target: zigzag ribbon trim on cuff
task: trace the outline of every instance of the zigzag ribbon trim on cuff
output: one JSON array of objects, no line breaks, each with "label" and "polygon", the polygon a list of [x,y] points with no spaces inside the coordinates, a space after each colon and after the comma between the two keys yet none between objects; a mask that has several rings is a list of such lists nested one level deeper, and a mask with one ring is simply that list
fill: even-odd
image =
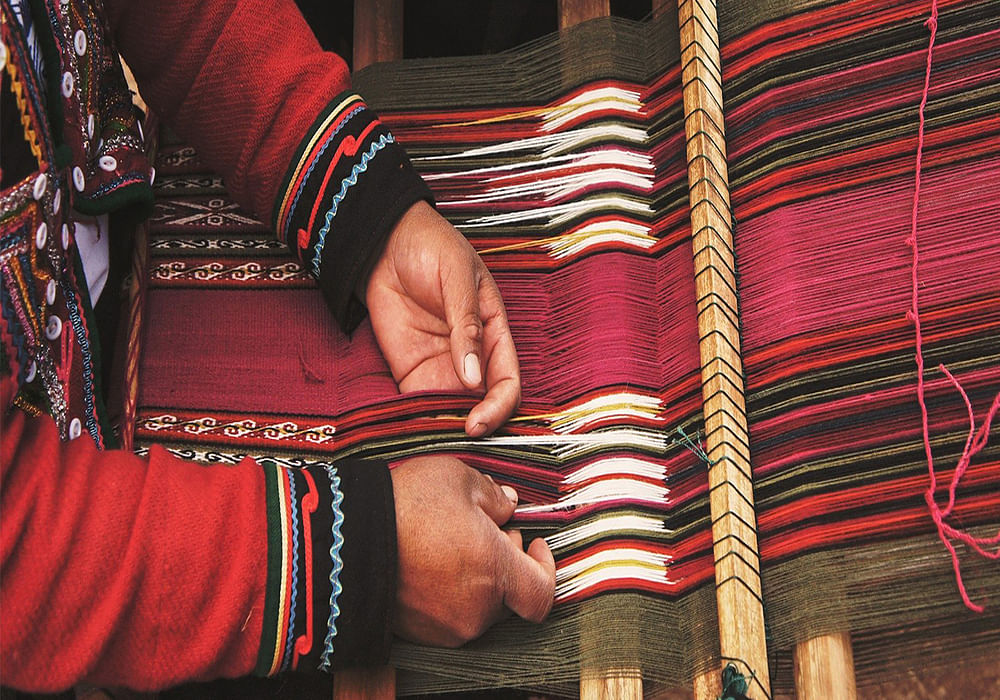
[{"label": "zigzag ribbon trim on cuff", "polygon": [[340,488],[340,479],[335,468],[329,466],[325,467],[330,480],[334,518],[332,528],[332,542],[330,550],[332,565],[330,576],[331,589],[330,600],[330,610],[327,626],[327,632],[324,642],[325,647],[320,657],[320,670],[330,671],[331,665],[331,659],[333,652],[333,641],[337,633],[336,620],[340,613],[337,601],[342,589],[339,577],[343,564],[340,554],[344,541],[341,531],[343,523],[343,512],[341,506],[343,499],[343,494]]},{"label": "zigzag ribbon trim on cuff", "polygon": [[[283,467],[270,460],[261,462],[265,473],[268,532],[267,553],[267,576],[262,633],[255,674],[268,676],[283,671],[297,669],[305,656],[307,665],[317,664],[319,647],[316,626],[326,617],[329,628],[339,612],[327,615],[325,604],[328,597],[333,605],[341,588],[339,577],[342,567],[340,552],[343,542],[340,532],[343,516],[340,506],[342,501],[336,469],[327,465],[317,468],[295,469]],[[327,564],[322,548],[314,553],[314,538],[322,542],[326,531],[332,531],[334,544],[330,551],[332,559]],[[332,646],[332,636],[328,628],[325,644]],[[327,581],[332,586],[333,594],[328,596]]]},{"label": "zigzag ribbon trim on cuff", "polygon": [[349,188],[357,184],[360,174],[367,171],[369,162],[373,159],[375,155],[390,143],[395,143],[391,134],[383,134],[362,156],[361,161],[353,166],[351,174],[343,179],[340,190],[333,198],[330,209],[326,212],[324,226],[320,229],[317,242],[314,247],[314,255],[312,261],[312,270],[314,275],[319,276],[322,259],[322,255],[328,233],[332,222],[337,213],[338,207],[347,195]]}]

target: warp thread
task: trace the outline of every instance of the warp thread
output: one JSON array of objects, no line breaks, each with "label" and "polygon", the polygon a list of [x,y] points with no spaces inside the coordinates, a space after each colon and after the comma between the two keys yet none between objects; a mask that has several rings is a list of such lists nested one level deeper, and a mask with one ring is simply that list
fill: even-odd
[{"label": "warp thread", "polygon": [[[924,23],[930,30],[923,91],[918,113],[919,119],[915,173],[915,184],[911,217],[911,231],[906,243],[913,249],[913,259],[911,272],[912,306],[906,317],[915,325],[915,358],[917,366],[917,396],[922,418],[922,433],[929,474],[929,486],[924,495],[940,539],[950,554],[957,584],[964,604],[972,611],[982,613],[985,607],[972,602],[963,582],[959,560],[953,540],[958,540],[982,556],[991,559],[1000,559],[1000,530],[995,537],[978,538],[945,522],[954,509],[957,487],[971,460],[986,444],[991,423],[1000,408],[1000,391],[995,397],[980,428],[976,430],[973,408],[967,394],[959,382],[942,363],[938,367],[960,394],[967,408],[970,426],[967,439],[948,488],[948,504],[942,509],[936,501],[937,477],[934,467],[929,435],[928,412],[925,400],[924,363],[918,300],[918,267],[917,220],[920,194],[922,159],[925,129],[925,110],[929,94],[933,51],[938,25],[938,11],[937,0],[932,0],[930,18]],[[991,546],[998,546],[996,551],[986,550]]]}]

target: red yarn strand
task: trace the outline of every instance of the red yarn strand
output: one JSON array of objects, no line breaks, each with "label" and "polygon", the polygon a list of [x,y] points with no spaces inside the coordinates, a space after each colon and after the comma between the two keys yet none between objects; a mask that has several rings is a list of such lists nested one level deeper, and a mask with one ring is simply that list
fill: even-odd
[{"label": "red yarn strand", "polygon": [[961,541],[975,552],[989,559],[1000,559],[1000,548],[990,552],[986,547],[1000,545],[1000,532],[991,538],[978,538],[945,522],[954,509],[957,488],[971,460],[986,445],[990,424],[1000,408],[1000,391],[995,397],[980,429],[976,431],[973,408],[967,394],[957,379],[941,363],[939,367],[959,393],[966,405],[970,423],[969,434],[948,488],[948,504],[943,510],[936,502],[937,480],[930,443],[928,412],[925,400],[924,363],[918,297],[918,274],[919,252],[917,240],[917,222],[920,194],[922,161],[925,130],[925,110],[929,94],[934,45],[937,31],[938,15],[937,0],[932,0],[931,15],[925,24],[930,31],[923,92],[919,108],[919,121],[910,236],[906,242],[913,248],[913,259],[911,271],[912,306],[907,315],[915,327],[915,358],[917,366],[917,397],[921,412],[923,439],[929,474],[929,486],[925,494],[925,499],[941,540],[950,554],[957,585],[964,604],[972,611],[981,613],[985,608],[970,599],[962,578],[960,564],[953,540]]}]

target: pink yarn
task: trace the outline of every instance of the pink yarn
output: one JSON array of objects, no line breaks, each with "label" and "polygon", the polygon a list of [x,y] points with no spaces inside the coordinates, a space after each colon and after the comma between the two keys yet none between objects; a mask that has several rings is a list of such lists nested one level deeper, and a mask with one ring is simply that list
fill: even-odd
[{"label": "pink yarn", "polygon": [[[918,302],[918,266],[917,221],[920,193],[925,124],[925,109],[929,94],[931,67],[938,20],[937,0],[932,0],[930,17],[925,24],[930,30],[924,85],[919,111],[919,124],[910,236],[905,242],[913,248],[912,281],[912,308],[906,315],[915,325],[915,356],[917,367],[917,396],[921,411],[923,439],[930,480],[925,498],[942,542],[950,554],[957,583],[964,605],[976,612],[983,612],[984,608],[971,600],[963,583],[959,561],[953,540],[960,541],[982,556],[991,559],[1000,559],[1000,532],[989,538],[978,538],[945,522],[955,505],[957,487],[971,460],[986,444],[991,422],[1000,409],[1000,391],[995,397],[982,425],[977,432],[972,405],[960,382],[943,365],[939,367],[963,398],[967,408],[970,426],[966,442],[948,488],[948,504],[942,509],[936,501],[937,480],[934,468],[929,435],[928,414],[925,400],[924,371],[921,327]],[[991,546],[999,546],[996,551],[986,550]]]}]

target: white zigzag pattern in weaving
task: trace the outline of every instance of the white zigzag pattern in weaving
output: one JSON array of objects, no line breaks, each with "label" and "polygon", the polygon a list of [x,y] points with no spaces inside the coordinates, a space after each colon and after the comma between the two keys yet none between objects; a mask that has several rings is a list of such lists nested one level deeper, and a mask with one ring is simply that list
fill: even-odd
[{"label": "white zigzag pattern in weaving", "polygon": [[308,442],[319,444],[328,442],[334,438],[336,427],[331,424],[326,424],[304,428],[290,421],[270,424],[260,424],[250,419],[229,422],[225,422],[209,416],[195,419],[184,420],[169,414],[145,418],[139,424],[139,429],[154,431],[178,431],[189,434],[202,435],[214,433],[237,438],[252,436],[275,441],[294,440],[303,439]]}]

